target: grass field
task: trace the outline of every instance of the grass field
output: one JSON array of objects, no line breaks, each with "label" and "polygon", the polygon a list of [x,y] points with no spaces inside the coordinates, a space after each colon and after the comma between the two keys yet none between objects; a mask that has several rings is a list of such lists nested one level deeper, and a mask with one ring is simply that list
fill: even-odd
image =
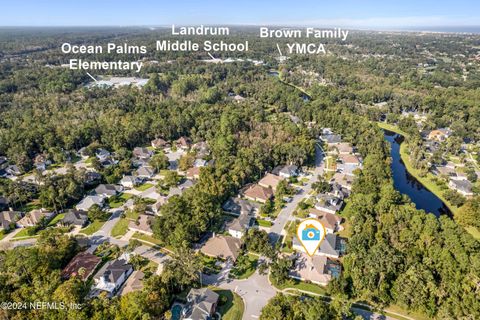
[{"label": "grass field", "polygon": [[103,221],[96,220],[89,224],[86,228],[80,230],[80,233],[82,233],[86,235],[91,235],[96,232],[103,226],[105,222]]},{"label": "grass field", "polygon": [[143,184],[134,188],[138,191],[144,191],[154,186],[154,185],[150,183],[147,183]]},{"label": "grass field", "polygon": [[129,221],[126,219],[122,218],[115,224],[111,231],[111,236],[114,237],[120,237],[126,234],[128,230]]},{"label": "grass field", "polygon": [[235,293],[229,290],[225,290],[219,289],[214,288],[213,291],[220,295],[221,300],[225,299],[227,301],[224,303],[219,302],[219,307],[218,305],[217,310],[222,317],[222,320],[241,320],[243,316],[244,308],[244,303],[241,297]]}]

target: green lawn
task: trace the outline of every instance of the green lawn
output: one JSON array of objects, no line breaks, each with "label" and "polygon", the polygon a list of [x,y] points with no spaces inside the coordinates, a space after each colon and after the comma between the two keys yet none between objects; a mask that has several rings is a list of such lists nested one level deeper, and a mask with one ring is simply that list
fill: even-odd
[{"label": "green lawn", "polygon": [[80,230],[80,233],[82,233],[86,235],[91,235],[96,232],[104,225],[105,221],[96,220],[89,224],[86,228]]},{"label": "green lawn", "polygon": [[377,122],[378,126],[383,129],[397,133],[405,137],[408,137],[408,134],[397,127],[397,126],[390,124],[382,122]]},{"label": "green lawn", "polygon": [[111,208],[117,208],[121,206],[129,199],[134,195],[127,193],[123,193],[120,195],[115,197],[115,196],[108,199],[110,209]]},{"label": "green lawn", "polygon": [[143,184],[134,188],[138,191],[144,191],[154,186],[154,185],[150,183],[147,183]]},{"label": "green lawn", "polygon": [[58,222],[64,218],[65,214],[61,213],[62,214],[57,214],[48,224],[48,226],[53,226],[57,224]]},{"label": "green lawn", "polygon": [[[218,304],[217,311],[222,316],[222,320],[241,320],[243,316],[244,308],[244,303],[241,297],[235,293],[229,290],[225,290],[214,288],[213,291],[220,295],[220,300]],[[223,304],[222,300],[225,301]]]},{"label": "green lawn", "polygon": [[115,224],[111,231],[111,236],[114,237],[120,237],[126,234],[128,230],[129,221],[126,219],[122,218]]},{"label": "green lawn", "polygon": [[465,230],[472,235],[475,239],[480,240],[480,231],[479,229],[472,226],[468,227],[466,227]]},{"label": "green lawn", "polygon": [[160,245],[160,241],[159,240],[145,234],[139,233],[140,232],[135,232],[132,236],[132,238],[139,239],[137,240],[143,241],[141,240],[146,241],[150,243],[152,243],[156,245]]},{"label": "green lawn", "polygon": [[299,280],[291,279],[290,279],[285,283],[281,285],[278,285],[273,282],[272,281],[272,279],[269,274],[269,276],[270,280],[274,286],[279,289],[281,290],[288,289],[300,290],[322,295],[327,295],[325,287],[312,283],[307,283]]},{"label": "green lawn", "polygon": [[255,271],[257,266],[258,261],[258,257],[255,255],[249,254],[245,257],[246,261],[242,263],[240,259],[242,258],[237,259],[237,262],[233,269],[231,270],[230,275],[237,279],[246,279],[250,277]]},{"label": "green lawn", "polygon": [[0,232],[0,240],[1,240],[9,233],[7,233],[3,230],[1,231]]},{"label": "green lawn", "polygon": [[127,210],[125,213],[125,217],[128,219],[136,221],[139,217],[139,215],[140,213],[136,211],[132,210]]},{"label": "green lawn", "polygon": [[29,238],[36,237],[36,235],[29,235],[28,232],[28,228],[22,228],[19,232],[15,234],[15,236],[11,239],[25,238]]},{"label": "green lawn", "polygon": [[258,219],[257,220],[257,221],[259,225],[259,226],[263,227],[267,227],[268,228],[272,226],[272,222],[266,220]]}]

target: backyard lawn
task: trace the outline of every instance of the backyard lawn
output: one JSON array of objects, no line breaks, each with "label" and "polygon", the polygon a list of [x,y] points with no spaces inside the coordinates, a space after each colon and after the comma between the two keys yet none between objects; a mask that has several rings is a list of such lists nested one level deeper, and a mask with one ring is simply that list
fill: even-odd
[{"label": "backyard lawn", "polygon": [[[244,309],[244,304],[242,298],[238,295],[229,290],[225,290],[214,288],[213,287],[213,291],[220,295],[219,307],[218,305],[217,310],[222,317],[222,320],[241,320],[243,315]],[[226,302],[222,303],[222,301],[223,300]]]}]

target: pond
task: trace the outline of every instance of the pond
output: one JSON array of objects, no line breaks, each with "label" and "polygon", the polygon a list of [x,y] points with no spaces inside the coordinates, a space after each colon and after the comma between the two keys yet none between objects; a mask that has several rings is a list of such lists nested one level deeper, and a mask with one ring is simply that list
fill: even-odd
[{"label": "pond", "polygon": [[393,178],[395,187],[400,193],[408,195],[415,205],[417,209],[422,209],[427,212],[435,214],[437,217],[442,214],[452,215],[450,211],[444,203],[434,194],[427,189],[414,177],[408,172],[401,158],[400,151],[400,145],[403,141],[403,136],[387,130],[384,130],[384,138],[390,143],[391,149],[392,164],[391,165]]}]

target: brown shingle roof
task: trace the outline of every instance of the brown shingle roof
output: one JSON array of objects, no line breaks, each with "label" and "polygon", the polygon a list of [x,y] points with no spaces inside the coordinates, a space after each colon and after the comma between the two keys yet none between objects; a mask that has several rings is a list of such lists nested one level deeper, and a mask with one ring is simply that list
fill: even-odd
[{"label": "brown shingle roof", "polygon": [[261,186],[267,188],[271,187],[274,191],[275,190],[277,186],[283,179],[282,177],[277,176],[270,173],[268,173],[257,183]]},{"label": "brown shingle roof", "polygon": [[[62,271],[62,277],[69,278],[78,274],[84,282],[95,269],[100,262],[101,258],[87,252],[80,252],[74,257]],[[85,271],[81,277],[79,271],[82,267]]]},{"label": "brown shingle roof", "polygon": [[201,249],[201,252],[205,254],[205,255],[219,257],[223,259],[231,258],[234,262],[238,257],[241,246],[241,240],[233,237],[220,235],[218,236],[214,236],[209,239]]},{"label": "brown shingle roof", "polygon": [[261,199],[265,201],[273,197],[273,190],[270,188],[266,188],[256,184],[250,186],[244,193],[245,196],[249,198],[256,199]]}]

